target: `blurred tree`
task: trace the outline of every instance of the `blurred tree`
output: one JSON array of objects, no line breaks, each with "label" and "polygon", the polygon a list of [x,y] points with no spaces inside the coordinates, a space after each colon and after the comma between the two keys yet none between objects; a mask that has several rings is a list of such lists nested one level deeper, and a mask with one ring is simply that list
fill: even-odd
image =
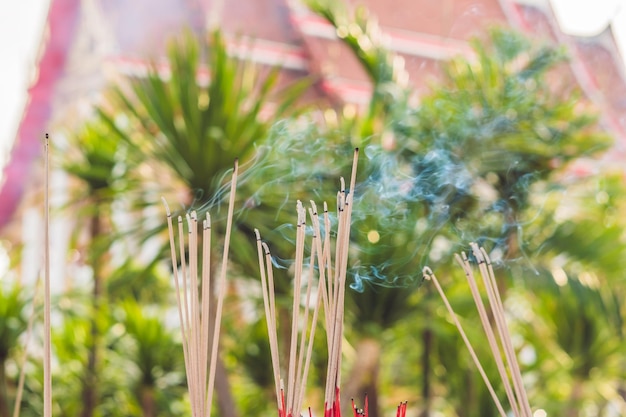
[{"label": "blurred tree", "polygon": [[[100,116],[129,147],[127,162],[150,172],[144,179],[144,186],[137,190],[136,204],[144,207],[160,205],[159,197],[184,189],[183,202],[185,208],[197,210],[199,218],[208,210],[220,204],[229,191],[223,180],[225,174],[233,165],[237,157],[242,165],[256,157],[257,149],[267,138],[270,127],[278,119],[295,112],[294,102],[309,85],[308,79],[278,91],[279,71],[273,70],[263,73],[255,66],[230,56],[220,32],[213,32],[209,42],[199,42],[189,32],[171,43],[168,51],[169,77],[163,77],[154,65],[145,77],[128,80],[129,88],[118,87],[113,89],[110,102],[111,110],[100,109]],[[252,245],[247,244],[253,235],[253,228],[269,223],[261,218],[252,223],[243,221],[237,222],[232,239],[232,258],[256,277],[256,252]],[[217,401],[222,417],[234,417],[236,409],[223,362],[218,358],[216,382]],[[220,235],[224,233],[223,213],[213,217],[212,228]],[[142,233],[146,238],[163,231],[165,222],[160,222],[158,226]],[[272,100],[272,117],[267,118],[262,115]],[[129,126],[120,126],[120,120],[127,122]],[[202,78],[208,71],[208,81]],[[185,213],[175,211],[174,216]],[[239,204],[245,207],[249,201]],[[261,207],[256,213],[264,212]]]},{"label": "blurred tree", "polygon": [[[547,75],[566,58],[562,51],[549,45],[538,45],[519,34],[501,29],[492,29],[488,41],[473,40],[475,59],[456,58],[443,66],[444,78],[415,108],[407,104],[409,93],[403,86],[402,68],[394,65],[397,60],[380,46],[375,26],[361,9],[351,19],[341,7],[331,2],[311,0],[306,3],[336,27],[338,35],[357,56],[374,83],[373,104],[358,125],[370,127],[359,131],[373,135],[359,141],[364,144],[370,167],[359,175],[368,179],[358,185],[356,192],[362,195],[355,218],[355,241],[360,254],[354,269],[355,283],[362,291],[350,298],[355,326],[362,333],[360,341],[372,351],[380,352],[381,333],[409,314],[427,294],[415,296],[412,290],[420,283],[419,272],[425,263],[445,265],[450,263],[451,254],[468,241],[485,242],[498,260],[518,258],[522,254],[520,230],[522,217],[528,205],[533,183],[555,179],[569,161],[606,149],[611,140],[597,128],[596,119],[582,103],[578,94],[566,85],[556,85]],[[347,398],[367,390],[376,411],[376,377],[380,363],[357,353],[353,374],[347,377]],[[434,328],[427,326],[422,331],[423,402],[429,404],[430,368]],[[420,318],[433,317],[432,312],[421,310]],[[422,415],[430,415],[427,407]]]},{"label": "blurred tree", "polygon": [[132,381],[132,391],[142,411],[142,417],[169,416],[174,414],[173,410],[174,400],[183,393],[184,381],[184,371],[180,357],[174,352],[179,352],[183,349],[180,344],[176,342],[171,331],[167,329],[161,319],[147,313],[148,308],[143,307],[133,300],[128,299],[121,304],[124,316],[121,321],[124,325],[127,335],[132,341],[126,354],[137,368],[136,376],[128,376]]},{"label": "blurred tree", "polygon": [[537,362],[531,369],[547,376],[538,381],[537,394],[547,410],[566,415],[582,415],[582,409],[592,405],[599,416],[605,402],[626,411],[622,377],[626,364],[622,353],[626,347],[624,319],[626,308],[623,302],[625,292],[626,250],[623,235],[624,226],[623,215],[626,211],[624,180],[622,174],[607,173],[599,176],[571,179],[563,185],[548,188],[534,214],[544,212],[555,213],[551,216],[539,215],[529,228],[528,244],[532,251],[539,254],[540,262],[535,261],[538,275],[523,281],[523,296],[532,306],[532,319],[522,323],[521,331],[537,351]]},{"label": "blurred tree", "polygon": [[[103,350],[101,335],[103,331],[99,326],[105,303],[105,277],[107,273],[109,250],[112,244],[111,205],[122,181],[123,171],[118,163],[119,141],[105,124],[91,121],[72,140],[68,152],[59,152],[62,156],[61,167],[81,183],[82,189],[74,201],[86,224],[87,240],[83,242],[83,253],[92,272],[92,292],[90,317],[91,321],[90,337],[86,342],[89,348],[83,383],[81,417],[92,417],[100,401],[98,376],[101,371]],[[85,229],[78,227],[76,239],[80,242]]]},{"label": "blurred tree", "polygon": [[13,350],[19,345],[20,336],[26,330],[27,324],[24,314],[24,308],[27,302],[24,293],[24,289],[21,285],[17,284],[10,286],[5,283],[0,281],[0,417],[9,417],[11,414],[11,406],[8,393],[9,391],[9,381],[7,377],[7,363]]}]

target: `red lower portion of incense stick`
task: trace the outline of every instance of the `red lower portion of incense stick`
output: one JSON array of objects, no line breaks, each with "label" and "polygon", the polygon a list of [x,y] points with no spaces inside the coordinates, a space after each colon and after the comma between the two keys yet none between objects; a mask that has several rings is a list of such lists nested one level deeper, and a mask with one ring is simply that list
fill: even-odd
[{"label": "red lower portion of incense stick", "polygon": [[[339,388],[336,388],[335,393],[335,398],[331,406],[326,402],[324,406],[324,417],[341,417],[341,413],[339,392]],[[364,396],[364,408],[358,408],[355,404],[354,398],[351,400],[351,404],[353,412],[353,417],[369,417],[369,404],[367,395]],[[398,405],[396,413],[396,417],[406,417],[407,407],[407,402],[405,401]],[[279,417],[294,417],[290,412],[287,416],[283,410],[278,410]],[[308,408],[309,417],[314,417],[310,408]]]}]

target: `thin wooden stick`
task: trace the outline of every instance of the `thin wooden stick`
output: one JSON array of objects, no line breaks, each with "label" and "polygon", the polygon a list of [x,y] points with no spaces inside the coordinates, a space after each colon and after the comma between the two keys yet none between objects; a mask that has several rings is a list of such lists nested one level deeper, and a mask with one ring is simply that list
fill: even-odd
[{"label": "thin wooden stick", "polygon": [[[331,224],[327,204],[324,202],[324,236],[322,237],[320,221],[315,203],[311,202],[310,214],[313,231],[304,309],[301,305],[302,278],[306,235],[306,211],[299,200],[296,209],[298,214],[296,240],[296,252],[294,264],[294,293],[286,387],[279,374],[278,356],[272,263],[271,256],[267,244],[261,241],[259,233],[255,230],[266,318],[267,322],[277,395],[279,417],[298,415],[302,406],[311,359],[314,339],[320,307],[324,309],[329,356],[324,409],[324,415],[338,417],[340,413],[339,400],[339,386],[341,378],[341,367],[345,289],[347,274],[347,262],[350,233],[351,209],[356,178],[357,149],[355,155],[350,185],[350,194],[346,194],[345,181],[341,178],[341,189],[337,197],[337,236],[334,243],[335,249],[334,263],[331,254]],[[317,261],[319,274],[317,288],[317,297],[310,322],[311,297],[313,289],[313,278]]]},{"label": "thin wooden stick", "polygon": [[[168,229],[170,245],[170,252],[173,268],[174,278],[176,293],[179,319],[182,341],[186,376],[189,375],[190,369],[186,336],[185,322],[182,307],[181,291],[179,281],[178,265],[172,220],[172,215],[166,200],[162,196],[162,201],[166,209]],[[189,385],[189,379],[187,379],[188,390],[191,391],[191,387]]]},{"label": "thin wooden stick", "polygon": [[499,348],[484,305],[482,301],[474,275],[465,253],[463,251],[462,257],[455,253],[455,259],[464,271],[476,306],[478,311],[483,328],[487,336],[488,342],[496,363],[497,368],[504,385],[505,391],[513,412],[516,417],[520,416],[516,399],[513,393],[507,372],[501,356],[500,348]]},{"label": "thin wooden stick", "polygon": [[506,417],[506,413],[503,408],[479,360],[456,315],[445,294],[436,277],[430,268],[426,267],[423,270],[424,278],[433,282],[449,313],[466,346],[475,365],[478,369],[499,412],[502,417]]},{"label": "thin wooden stick", "polygon": [[338,215],[337,234],[335,245],[335,265],[333,289],[333,297],[331,315],[331,327],[330,331],[331,341],[331,349],[329,353],[329,372],[327,376],[327,384],[326,388],[329,404],[333,403],[332,398],[336,383],[337,362],[336,361],[338,347],[341,343],[338,339],[340,331],[340,298],[341,288],[340,284],[341,276],[342,254],[342,241],[345,234],[344,230],[345,226],[345,182],[341,177],[341,186],[342,190],[337,195],[337,211]]},{"label": "thin wooden stick", "polygon": [[513,348],[505,318],[503,306],[489,257],[484,249],[479,248],[477,244],[473,243],[471,245],[475,257],[476,257],[486,289],[499,334],[509,366],[511,370],[513,384],[517,397],[519,401],[520,409],[525,417],[531,417],[532,413],[523,383],[519,366],[516,355]]},{"label": "thin wooden stick", "polygon": [[[327,294],[328,300],[328,315],[332,309],[331,303],[333,299],[333,268],[330,237],[331,233],[331,223],[327,203],[323,202],[324,214],[324,225],[325,231],[323,256],[326,263],[327,269],[326,277],[328,289]],[[330,330],[331,323],[328,316],[326,328]],[[330,345],[329,350],[330,352]]]},{"label": "thin wooden stick", "polygon": [[296,381],[295,382],[296,360],[298,345],[298,339],[297,339],[299,324],[300,302],[302,267],[304,248],[305,227],[304,210],[300,201],[297,201],[297,216],[296,253],[294,265],[294,292],[292,310],[292,322],[287,385],[287,413],[293,414],[293,405]]},{"label": "thin wooden stick", "polygon": [[[279,412],[285,414],[284,387],[283,381],[280,377],[277,328],[276,310],[274,288],[274,283],[272,263],[271,254],[269,248],[264,241],[262,245],[265,252],[265,257],[266,261],[270,311],[272,317],[268,323],[268,328],[272,328],[273,340],[271,338],[269,342],[273,342],[273,348],[276,359],[275,367],[275,373],[277,377],[276,381],[278,385],[279,393],[277,400],[279,404]],[[272,344],[269,345],[272,349]]]},{"label": "thin wooden stick", "polygon": [[[270,346],[270,350],[275,386],[277,404],[279,409],[281,408],[280,399],[280,376],[277,350],[274,347],[277,346],[277,337],[275,328],[271,325],[274,321],[272,313],[270,312],[269,293],[273,292],[273,288],[269,288],[266,277],[263,246],[260,234],[257,228],[255,229],[255,233],[257,245],[258,259],[261,278],[262,292],[267,326],[268,328],[268,337]],[[271,268],[271,262],[269,262],[268,268]],[[269,255],[269,248],[266,254]]]},{"label": "thin wooden stick", "polygon": [[[180,276],[181,280],[183,315],[185,326],[186,333],[184,337],[188,337],[190,330],[191,323],[189,311],[188,288],[188,281],[187,264],[185,256],[185,243],[183,221],[182,216],[178,216],[179,252],[181,259],[181,274]],[[187,340],[189,352],[191,351],[191,341]],[[193,364],[193,361],[189,362]]]},{"label": "thin wooden stick", "polygon": [[175,284],[185,363],[185,369],[193,417],[210,417],[214,384],[220,326],[226,287],[226,271],[234,208],[234,202],[238,168],[238,164],[235,160],[229,201],[224,249],[220,279],[220,286],[211,346],[209,330],[211,323],[210,317],[211,259],[211,221],[208,212],[202,224],[202,261],[201,278],[199,279],[198,239],[199,225],[196,211],[186,215],[188,231],[189,264],[186,260],[185,237],[182,217],[178,216],[178,250],[180,254],[180,271],[177,260],[177,251],[171,213],[166,201],[162,198],[167,214],[168,229]]},{"label": "thin wooden stick", "polygon": [[300,397],[297,410],[301,408],[304,397],[304,392],[309,370],[311,360],[313,344],[315,335],[315,330],[317,326],[318,315],[322,297],[321,294],[323,290],[323,281],[320,280],[318,287],[318,296],[316,304],[313,315],[310,334],[308,343],[307,352],[303,374],[300,392]]},{"label": "thin wooden stick", "polygon": [[44,417],[52,417],[52,388],[51,365],[51,306],[50,283],[50,240],[49,236],[50,222],[49,213],[50,209],[49,196],[49,190],[50,186],[49,181],[50,174],[49,157],[49,137],[46,132],[45,139],[45,149],[44,204],[44,270],[45,268],[44,280],[44,368],[43,372],[44,376],[44,402],[43,406],[44,412]]},{"label": "thin wooden stick", "polygon": [[[211,274],[211,217],[207,211],[205,220],[203,222],[203,231],[202,280],[202,304],[201,327],[201,368],[201,379],[203,388],[202,393],[206,391],[208,371],[208,359],[209,337],[210,315],[211,295],[210,297]],[[204,407],[208,407],[205,402]],[[205,399],[204,395],[201,396]]]},{"label": "thin wooden stick", "polygon": [[[310,203],[312,208],[309,210],[314,232],[314,234],[317,238],[314,239],[314,245],[316,245],[316,251],[318,259],[319,277],[319,296],[321,296],[324,308],[326,328],[328,328],[330,322],[329,309],[329,296],[327,292],[326,279],[326,270],[325,266],[327,262],[325,255],[327,248],[323,246],[322,241],[320,224],[316,205],[312,200]],[[327,236],[329,231],[330,230],[326,229]]]},{"label": "thin wooden stick", "polygon": [[234,207],[235,193],[237,181],[238,169],[238,160],[236,159],[234,163],[231,185],[231,189],[228,208],[227,221],[225,236],[219,288],[220,292],[217,301],[216,316],[214,328],[213,342],[211,352],[211,358],[207,393],[208,397],[205,416],[210,417],[215,376],[215,371],[217,359],[219,338],[221,327],[221,322],[224,299],[227,290],[226,285],[226,275],[233,215]]},{"label": "thin wooden stick", "polygon": [[275,341],[276,341],[275,346],[278,346],[277,341],[277,326],[276,309],[274,287],[274,281],[272,261],[271,253],[267,244],[263,242],[262,246],[263,246],[265,253],[267,269],[267,274],[269,294],[269,302],[271,318],[272,327],[274,335],[276,336]]},{"label": "thin wooden stick", "polygon": [[[301,403],[300,399],[303,391],[306,384],[303,378],[303,371],[305,356],[307,336],[307,332],[309,320],[310,303],[312,290],[316,251],[316,247],[315,242],[317,237],[313,234],[312,241],[311,252],[310,256],[305,299],[303,318],[302,317],[303,328],[300,333],[300,339],[298,357],[298,363],[296,373],[294,399],[294,412],[299,413],[300,411]],[[315,323],[311,324],[314,328]]]},{"label": "thin wooden stick", "polygon": [[194,409],[198,410],[202,410],[202,395],[197,395],[200,388],[199,371],[199,353],[197,333],[196,329],[199,329],[198,317],[198,296],[197,292],[198,288],[197,271],[197,227],[196,223],[190,214],[186,214],[188,229],[189,273],[189,302],[191,323],[190,324],[190,331],[188,335],[190,347],[191,361],[194,365],[192,369],[193,373],[187,377],[193,380],[194,393],[190,396],[191,401],[195,403]]}]

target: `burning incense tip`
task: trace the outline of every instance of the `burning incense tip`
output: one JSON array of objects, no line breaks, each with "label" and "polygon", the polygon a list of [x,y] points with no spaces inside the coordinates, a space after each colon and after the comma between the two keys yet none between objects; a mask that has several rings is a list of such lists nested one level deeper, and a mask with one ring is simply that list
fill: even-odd
[{"label": "burning incense tip", "polygon": [[485,260],[485,263],[489,266],[491,266],[491,262],[490,258],[487,253],[485,249],[482,247],[480,247],[480,250]]},{"label": "burning incense tip", "polygon": [[256,239],[256,241],[260,241],[261,239],[260,233],[258,229],[256,228],[255,227],[254,231]]},{"label": "burning incense tip", "polygon": [[167,217],[171,217],[171,214],[169,206],[167,203],[166,199],[162,196],[161,199],[165,207],[166,211],[166,213]]},{"label": "burning incense tip", "polygon": [[432,274],[433,276],[433,271],[428,267],[424,267],[423,270],[423,275],[425,279],[430,280],[431,280]]},{"label": "burning incense tip", "polygon": [[262,246],[265,251],[265,255],[270,255],[270,253],[269,246],[264,242],[262,242]]}]

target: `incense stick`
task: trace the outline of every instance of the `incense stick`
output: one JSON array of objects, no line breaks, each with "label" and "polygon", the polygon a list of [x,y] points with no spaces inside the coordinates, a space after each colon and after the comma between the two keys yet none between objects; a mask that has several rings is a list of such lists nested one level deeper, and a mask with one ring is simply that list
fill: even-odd
[{"label": "incense stick", "polygon": [[[231,184],[222,262],[219,280],[219,292],[214,322],[212,339],[210,340],[209,328],[211,324],[210,316],[211,254],[211,219],[208,213],[202,224],[202,258],[201,275],[199,280],[198,237],[199,220],[195,211],[186,215],[187,231],[185,240],[184,223],[182,217],[178,216],[178,250],[180,254],[180,271],[178,265],[176,245],[171,213],[166,201],[162,198],[166,210],[171,255],[183,349],[188,388],[193,417],[210,417],[219,342],[220,326],[226,289],[226,274],[238,170],[238,162],[235,160]],[[187,264],[185,242],[188,242],[189,259]]]},{"label": "incense stick", "polygon": [[269,288],[266,276],[266,270],[264,260],[264,255],[269,256],[269,248],[266,253],[263,248],[263,244],[258,229],[254,229],[255,233],[257,245],[258,259],[260,267],[260,271],[262,287],[262,293],[267,324],[271,358],[275,384],[275,392],[279,410],[281,406],[279,399],[280,399],[280,376],[277,350],[276,329],[271,327],[271,324],[275,324],[275,315],[271,308],[269,300],[269,294],[275,290],[273,288]]},{"label": "incense stick", "polygon": [[504,385],[505,391],[513,412],[516,417],[520,416],[516,400],[511,388],[508,375],[501,357],[500,349],[498,345],[485,308],[483,303],[470,265],[464,251],[462,257],[455,253],[455,258],[464,271],[476,306],[478,310],[480,319],[484,330],[487,336],[488,342],[496,363],[497,368]]},{"label": "incense stick", "polygon": [[213,339],[213,345],[211,351],[211,360],[209,372],[208,395],[206,416],[210,417],[216,366],[218,345],[221,325],[221,320],[224,300],[227,289],[226,286],[226,275],[230,242],[230,238],[232,226],[232,222],[234,207],[235,194],[238,172],[238,160],[236,159],[234,163],[228,209],[227,220],[221,269],[219,290],[220,290],[217,302],[217,307]]},{"label": "incense stick", "polygon": [[478,263],[479,269],[485,285],[490,303],[502,344],[504,348],[504,352],[510,368],[515,392],[519,402],[520,409],[525,417],[531,417],[531,411],[526,392],[521,377],[521,373],[507,328],[502,301],[497,286],[490,259],[484,248],[479,248],[477,244],[472,243],[471,246]]},{"label": "incense stick", "polygon": [[50,253],[49,230],[50,226],[49,211],[50,207],[49,200],[49,190],[50,186],[49,181],[50,172],[49,159],[49,137],[47,133],[45,135],[45,155],[44,216],[44,270],[45,268],[44,280],[44,368],[43,372],[44,376],[44,417],[52,417],[52,389],[51,366],[51,319],[50,315],[51,311],[50,282]]},{"label": "incense stick", "polygon": [[[331,254],[331,227],[327,204],[324,202],[324,236],[323,236],[316,204],[311,201],[311,206],[308,210],[312,225],[312,237],[304,308],[301,304],[301,295],[306,234],[306,213],[300,201],[297,202],[296,247],[294,264],[292,317],[286,387],[280,377],[275,314],[272,262],[270,251],[266,243],[262,242],[259,232],[255,229],[262,290],[276,389],[279,417],[288,417],[299,414],[303,402],[319,311],[323,306],[327,338],[327,345],[329,356],[325,397],[324,413],[327,417],[332,409],[334,416],[340,416],[339,401],[340,369],[341,365],[345,290],[351,215],[358,157],[358,148],[355,152],[350,185],[350,189],[346,192],[344,179],[340,179],[340,190],[337,196],[337,236],[335,242],[334,263]],[[314,271],[318,273],[317,294],[311,320],[309,320]]]},{"label": "incense stick", "polygon": [[448,311],[468,350],[472,359],[488,389],[489,392],[499,412],[502,417],[506,417],[506,414],[489,380],[472,346],[463,329],[463,328],[456,315],[436,277],[432,270],[428,267],[424,267],[423,272],[424,278],[433,282]]},{"label": "incense stick", "polygon": [[[185,369],[186,376],[190,374],[188,352],[186,336],[187,332],[182,308],[181,291],[179,282],[178,265],[176,253],[176,248],[172,220],[172,216],[168,205],[165,199],[162,196],[162,201],[166,209],[170,246],[170,253],[172,262],[178,310],[179,322],[181,330],[183,350]],[[191,391],[189,384],[189,379],[187,379],[188,390]]]},{"label": "incense stick", "polygon": [[[486,250],[475,243],[470,243],[472,252],[477,261],[478,266],[486,291],[500,345],[496,339],[494,330],[490,321],[479,291],[477,283],[468,259],[465,253],[455,255],[456,260],[464,271],[484,330],[487,336],[488,342],[513,413],[517,417],[533,417],[527,394],[523,384],[521,373],[506,322],[503,304],[498,289],[492,265]],[[501,411],[501,406],[479,362],[477,357],[447,299],[444,292],[435,276],[429,268],[424,268],[424,277],[432,280],[447,308],[491,394],[497,407]],[[506,364],[502,358],[502,351],[506,360]]]}]

